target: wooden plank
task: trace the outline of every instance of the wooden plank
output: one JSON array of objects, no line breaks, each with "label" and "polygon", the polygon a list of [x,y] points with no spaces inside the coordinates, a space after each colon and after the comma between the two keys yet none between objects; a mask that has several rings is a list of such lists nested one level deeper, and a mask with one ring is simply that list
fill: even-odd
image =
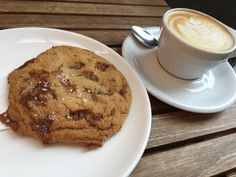
[{"label": "wooden plank", "polygon": [[122,44],[124,39],[131,33],[131,30],[70,30],[73,32],[85,35],[92,38],[97,40],[107,45],[120,45]]},{"label": "wooden plank", "polygon": [[[121,4],[126,5],[130,4],[135,5],[139,5],[156,6],[167,6],[167,3],[163,0],[134,0],[136,1],[132,0],[48,0],[46,1],[63,2],[78,2],[89,3],[93,3],[110,4]],[[31,1],[33,0],[29,0],[27,1]],[[20,1],[22,0],[17,0]]]},{"label": "wooden plank", "polygon": [[138,165],[134,171],[131,175],[133,177],[138,177],[149,176],[153,177],[166,176],[199,176],[203,177],[216,175],[234,168],[236,167],[236,133],[228,135],[202,142],[183,147],[178,148],[158,153],[151,154],[143,157]]},{"label": "wooden plank", "polygon": [[0,13],[28,13],[51,14],[66,14],[89,15],[108,15],[131,16],[153,16],[157,17],[163,15],[165,11],[169,9],[169,7],[147,6],[143,6],[121,5],[103,4],[81,3],[75,3],[57,2],[27,1],[0,1]]},{"label": "wooden plank", "polygon": [[177,111],[179,111],[179,109],[173,107],[159,100],[150,94],[149,95],[149,96],[151,104],[152,113],[153,115],[158,114],[170,112]]},{"label": "wooden plank", "polygon": [[147,148],[150,148],[169,144],[191,139],[198,137],[216,133],[231,129],[236,128],[236,123],[235,119],[236,111],[236,103],[233,106],[222,112],[213,114],[201,114],[186,112],[182,111],[165,114],[154,115],[152,121],[152,127],[150,136]]},{"label": "wooden plank", "polygon": [[139,17],[134,17],[102,16],[85,16],[65,15],[61,16],[57,15],[48,15],[28,14],[0,14],[0,28],[20,27],[31,26],[52,27],[56,28],[69,29],[94,29],[92,30],[99,29],[130,29],[132,25],[147,26],[157,26],[161,24],[161,18],[145,17],[147,18]]},{"label": "wooden plank", "polygon": [[236,177],[236,168],[234,171],[227,174],[226,176],[229,177]]},{"label": "wooden plank", "polygon": [[114,51],[121,55],[121,47],[111,47]]}]

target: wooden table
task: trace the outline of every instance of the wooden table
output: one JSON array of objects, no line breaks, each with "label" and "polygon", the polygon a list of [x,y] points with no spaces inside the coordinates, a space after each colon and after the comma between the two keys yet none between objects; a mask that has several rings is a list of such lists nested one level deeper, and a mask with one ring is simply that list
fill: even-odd
[{"label": "wooden table", "polygon": [[[151,134],[144,155],[131,175],[135,177],[172,176],[212,176],[216,175],[231,176],[236,176],[236,104],[222,112],[214,114],[198,114],[183,111],[170,106],[149,95],[151,102],[153,117]],[[130,29],[132,25],[147,26],[153,26],[160,25],[162,15],[169,8],[163,0],[65,0],[29,1],[0,1],[0,29],[15,27],[35,26],[59,28],[86,35],[104,43],[120,53],[121,44],[126,36],[130,33]]]}]

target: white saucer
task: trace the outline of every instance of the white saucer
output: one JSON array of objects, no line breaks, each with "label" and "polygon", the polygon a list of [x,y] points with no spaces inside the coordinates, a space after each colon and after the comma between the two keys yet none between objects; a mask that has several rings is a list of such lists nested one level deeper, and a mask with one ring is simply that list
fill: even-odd
[{"label": "white saucer", "polygon": [[[212,70],[207,72],[203,77],[196,80],[183,80],[175,77],[166,72],[159,64],[157,56],[158,48],[150,49],[145,47],[137,41],[134,37],[130,35],[124,41],[122,47],[122,55],[136,71],[141,78],[146,88],[152,95],[166,103],[178,108],[189,111],[193,112],[204,113],[210,113],[222,111],[232,105],[236,99],[236,76],[233,69],[228,62],[223,62]],[[159,27],[154,27],[146,29],[154,35],[158,35]]]}]

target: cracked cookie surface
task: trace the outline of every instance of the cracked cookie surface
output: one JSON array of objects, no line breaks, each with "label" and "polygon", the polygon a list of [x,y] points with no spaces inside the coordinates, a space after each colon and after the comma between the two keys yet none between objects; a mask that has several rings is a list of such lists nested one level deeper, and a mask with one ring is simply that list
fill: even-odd
[{"label": "cracked cookie surface", "polygon": [[42,53],[34,59],[28,61],[23,65],[9,74],[8,78],[9,88],[9,106],[6,112],[0,115],[1,121],[17,133],[34,137],[46,144],[59,142],[70,143],[76,143],[88,146],[101,146],[105,140],[120,130],[128,114],[132,97],[130,88],[125,78],[116,67],[103,58],[88,50],[67,46],[58,46],[50,49]]}]

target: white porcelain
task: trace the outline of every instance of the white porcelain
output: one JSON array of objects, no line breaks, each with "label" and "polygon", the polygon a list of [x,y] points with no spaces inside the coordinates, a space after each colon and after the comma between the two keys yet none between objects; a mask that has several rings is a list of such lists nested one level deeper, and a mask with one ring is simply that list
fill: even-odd
[{"label": "white porcelain", "polygon": [[[167,18],[170,13],[174,11],[181,11],[181,10],[199,13],[202,14],[201,12],[190,9],[182,8],[176,8],[168,11],[164,14],[163,19],[163,27],[158,45],[159,45],[159,50],[158,55],[159,61],[162,67],[170,73],[180,78],[187,79],[195,79],[200,77],[209,70],[213,68],[224,61],[227,57],[227,56],[235,52],[236,44],[232,49],[222,52],[214,52],[202,50],[192,46],[187,43],[183,40],[180,40],[169,28],[167,24]],[[205,16],[211,17],[205,14]],[[225,25],[220,22],[222,25]],[[235,39],[236,41],[236,36]]]},{"label": "white porcelain", "polygon": [[[211,113],[221,111],[227,108],[235,102],[236,96],[236,77],[234,72],[228,62],[223,62],[213,69],[205,73],[201,78],[194,80],[183,80],[173,76],[164,70],[160,65],[157,58],[158,50],[157,48],[151,49],[145,47],[132,36],[128,36],[124,41],[122,47],[122,55],[136,71],[138,73],[147,89],[152,95],[166,103],[178,108],[189,111],[193,112],[204,113]],[[160,29],[159,27],[153,27],[145,29],[154,35],[158,36],[158,33]]]},{"label": "white porcelain", "polygon": [[1,123],[0,124],[0,132],[5,130],[8,129],[6,126]]},{"label": "white porcelain", "polygon": [[82,35],[60,30],[43,28],[20,28],[0,31],[0,66],[1,70],[0,75],[1,80],[0,89],[0,112],[6,111],[7,105],[7,75],[15,68],[21,65],[27,60],[36,56],[41,52],[55,45],[69,45],[76,46],[92,50],[99,55],[104,57],[116,66],[126,77],[131,87],[133,97],[130,112],[121,130],[104,144],[104,146],[96,150],[90,151],[86,151],[77,145],[71,145],[59,144],[44,146],[38,141],[26,136],[20,136],[9,130],[0,132],[0,176],[3,177],[86,177],[119,177],[128,176],[137,164],[143,153],[148,140],[151,126],[151,110],[148,96],[144,86],[138,76],[129,64],[119,55],[111,49],[97,41]]}]

